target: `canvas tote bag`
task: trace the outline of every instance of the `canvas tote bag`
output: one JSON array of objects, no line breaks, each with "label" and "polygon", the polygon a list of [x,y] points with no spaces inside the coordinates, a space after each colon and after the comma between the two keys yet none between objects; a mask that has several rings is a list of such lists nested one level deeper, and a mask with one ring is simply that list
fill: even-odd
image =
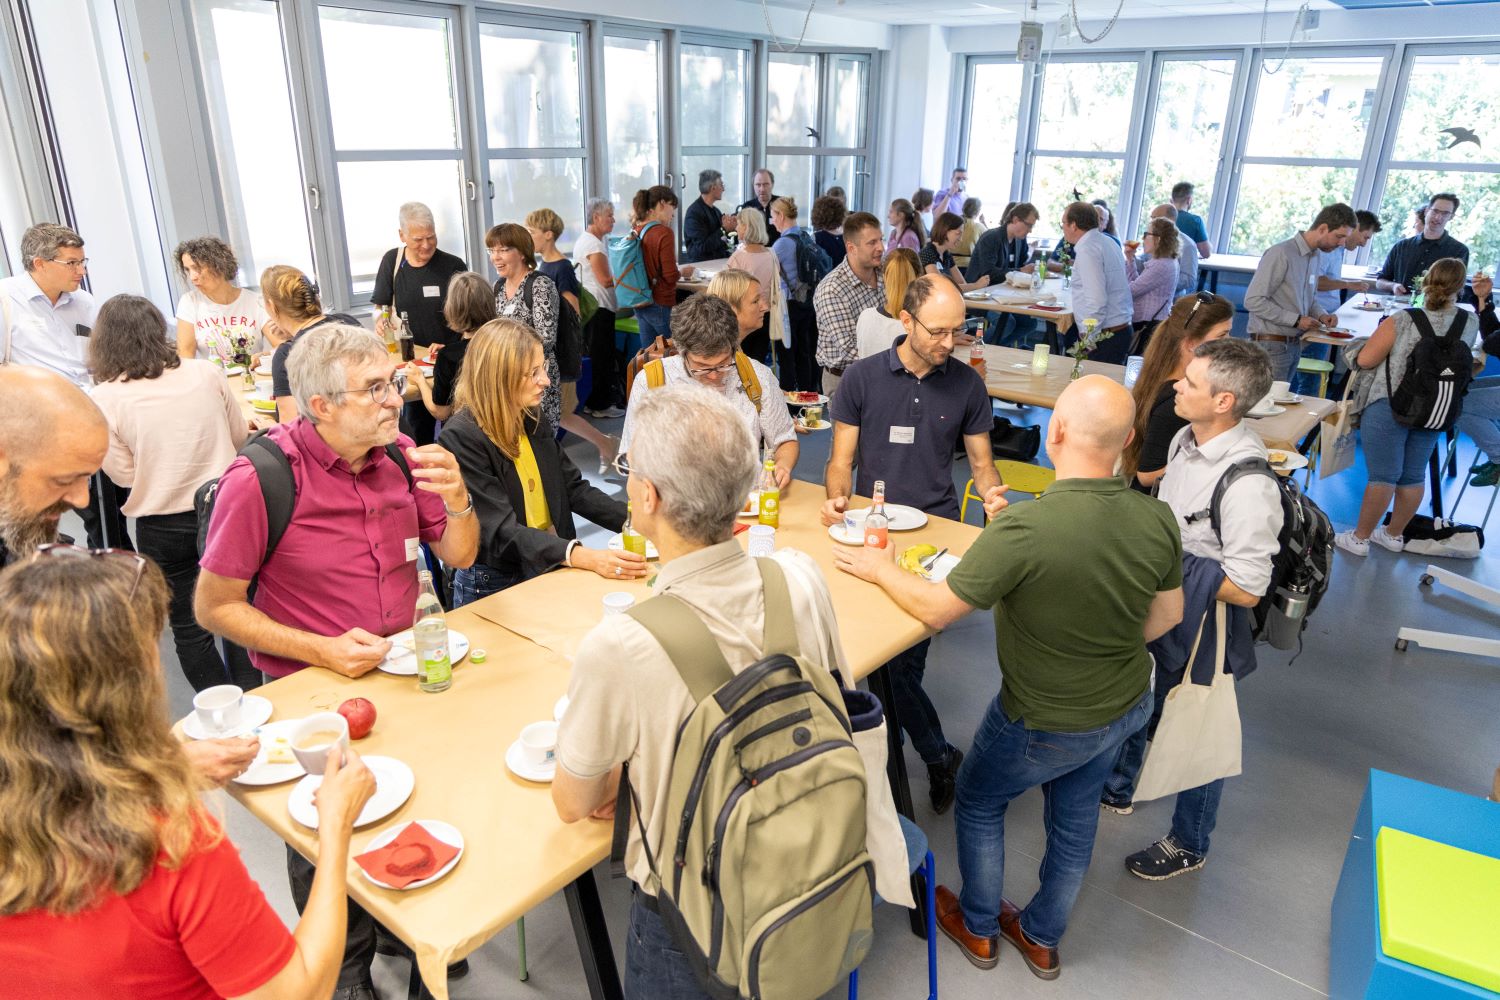
[{"label": "canvas tote bag", "polygon": [[1349,377],[1343,398],[1330,413],[1323,418],[1318,443],[1318,474],[1320,482],[1353,466],[1356,455],[1356,444],[1355,431],[1358,412],[1351,398],[1359,379],[1352,373]]},{"label": "canvas tote bag", "polygon": [[1181,682],[1167,696],[1159,723],[1145,759],[1134,796],[1136,802],[1157,799],[1241,773],[1242,753],[1241,729],[1233,674],[1224,672],[1228,606],[1217,600],[1215,606],[1217,640],[1213,679],[1210,685],[1193,684],[1191,667],[1203,637],[1202,623]]}]

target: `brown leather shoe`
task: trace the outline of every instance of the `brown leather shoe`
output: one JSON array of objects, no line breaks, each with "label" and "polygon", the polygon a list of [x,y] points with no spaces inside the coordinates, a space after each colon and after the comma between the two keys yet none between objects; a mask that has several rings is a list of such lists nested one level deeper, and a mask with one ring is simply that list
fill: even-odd
[{"label": "brown leather shoe", "polygon": [[1034,943],[1027,938],[1019,924],[1020,909],[1008,900],[1002,898],[1000,921],[1000,935],[1019,951],[1026,964],[1034,975],[1043,980],[1055,980],[1060,974],[1060,959],[1056,948],[1047,947]]},{"label": "brown leather shoe", "polygon": [[936,921],[942,932],[957,944],[966,958],[975,966],[982,969],[990,969],[996,966],[999,958],[997,936],[981,937],[973,934],[967,929],[957,896],[945,886],[939,885],[936,889]]}]

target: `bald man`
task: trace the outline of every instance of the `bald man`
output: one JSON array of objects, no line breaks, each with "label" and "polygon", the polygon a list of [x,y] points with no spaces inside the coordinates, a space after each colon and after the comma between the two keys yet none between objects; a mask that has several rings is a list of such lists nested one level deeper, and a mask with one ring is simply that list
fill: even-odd
[{"label": "bald man", "polygon": [[[46,369],[19,365],[2,365],[0,373],[0,453],[0,567],[32,557],[40,546],[57,541],[59,518],[68,510],[82,510],[89,501],[89,479],[100,468],[108,448],[109,426],[96,404],[72,382]],[[197,770],[219,786],[245,770],[253,761],[260,747],[256,738],[230,740],[203,740],[185,744],[185,750]]]},{"label": "bald man", "polygon": [[[1178,526],[1167,506],[1133,490],[1113,470],[1132,431],[1133,403],[1127,390],[1103,376],[1089,376],[1070,385],[1058,399],[1045,444],[1058,478],[1037,501],[1013,505],[995,517],[944,581],[934,585],[900,569],[885,551],[839,547],[834,559],[841,569],[879,585],[904,609],[934,629],[942,629],[977,608],[993,609],[1002,679],[958,776],[955,816],[962,890],[937,889],[938,924],[975,966],[989,969],[997,963],[999,937],[1009,940],[1038,978],[1055,979],[1061,970],[1057,947],[1091,859],[1101,792],[1122,740],[1140,728],[1150,713],[1148,641],[1165,633],[1182,618],[1182,556]],[[1049,822],[1039,890],[1023,910],[1004,898],[1005,814],[1010,801],[1036,785],[1043,788]]]}]

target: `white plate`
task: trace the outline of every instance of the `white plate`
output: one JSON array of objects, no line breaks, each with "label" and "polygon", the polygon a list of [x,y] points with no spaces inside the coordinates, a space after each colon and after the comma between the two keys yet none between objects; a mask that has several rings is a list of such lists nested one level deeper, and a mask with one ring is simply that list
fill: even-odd
[{"label": "white plate", "polygon": [[[381,671],[400,676],[416,676],[417,670],[413,631],[409,629],[390,637],[392,647],[385,659],[377,666]],[[450,663],[456,665],[469,653],[470,641],[463,633],[450,629],[448,635]]]},{"label": "white plate", "polygon": [[554,706],[553,713],[554,720],[560,722],[569,705],[569,696],[563,695],[557,701]]},{"label": "white plate", "polygon": [[251,733],[270,719],[274,708],[267,698],[251,694],[244,694],[239,724],[223,733],[210,733],[204,730],[200,721],[195,713],[189,713],[182,721],[182,727],[185,734],[192,740],[237,738]]},{"label": "white plate", "polygon": [[[454,868],[464,853],[464,839],[456,827],[441,821],[429,819],[411,821],[421,824],[435,839],[458,849],[458,853],[435,873],[427,878],[411,882],[403,887],[398,888],[374,878],[360,865],[359,870],[367,880],[377,886],[396,891],[407,891],[428,885],[442,878]],[[395,825],[376,835],[361,853],[377,850],[395,840],[410,824]]]},{"label": "white plate", "polygon": [[293,728],[302,720],[295,719],[266,724],[260,727],[258,734],[261,744],[258,755],[246,771],[233,779],[238,784],[255,786],[277,784],[303,776],[306,772],[300,763],[294,757],[290,763],[268,763],[267,758],[271,739],[279,736],[289,740]]},{"label": "white plate", "polygon": [[1273,398],[1273,403],[1280,404],[1294,405],[1302,403],[1305,398],[1299,394],[1290,393],[1283,396],[1278,396]]},{"label": "white plate", "polygon": [[[402,806],[414,790],[415,777],[410,767],[398,759],[381,756],[366,756],[361,759],[376,777],[376,790],[357,817],[354,827],[363,827],[384,818]],[[288,800],[288,809],[292,819],[313,830],[318,828],[318,816],[312,795],[322,783],[323,775],[307,775],[291,790]]]},{"label": "white plate", "polygon": [[[610,537],[608,541],[608,548],[613,551],[623,551],[623,540],[621,535],[617,534]],[[659,555],[654,543],[647,539],[647,560],[653,560],[658,559]]]},{"label": "white plate", "polygon": [[932,583],[938,583],[945,579],[954,567],[958,565],[961,557],[950,553],[946,553],[936,560],[927,578]]},{"label": "white plate", "polygon": [[841,521],[828,527],[828,534],[837,542],[847,545],[856,546],[863,545],[863,536],[861,531],[853,535],[846,535],[845,530],[845,524]]},{"label": "white plate", "polygon": [[[885,509],[889,522],[889,530],[902,531],[915,530],[927,524],[928,516],[917,508],[905,505],[886,503]],[[870,508],[861,508],[847,511],[845,517],[852,517],[858,524],[866,517]]]},{"label": "white plate", "polygon": [[1286,412],[1285,406],[1273,405],[1264,410],[1252,410],[1246,416],[1253,418],[1264,418],[1278,415]]},{"label": "white plate", "polygon": [[759,491],[752,491],[749,496],[747,501],[748,509],[743,509],[736,515],[742,518],[757,518],[759,515],[758,503],[759,497]]},{"label": "white plate", "polygon": [[811,431],[820,431],[828,429],[832,427],[832,422],[825,420],[819,422],[815,424],[808,423],[799,419],[797,423],[799,426]]},{"label": "white plate", "polygon": [[1309,463],[1308,457],[1294,451],[1285,451],[1281,449],[1274,449],[1286,455],[1286,461],[1279,463],[1272,463],[1273,470],[1289,472],[1305,468]]},{"label": "white plate", "polygon": [[786,401],[789,405],[802,407],[805,406],[826,405],[829,401],[829,396],[820,393],[816,401],[798,401],[786,396]]},{"label": "white plate", "polygon": [[505,763],[512,773],[525,780],[540,783],[550,783],[553,779],[556,767],[555,758],[552,763],[537,767],[533,767],[527,764],[524,758],[521,744],[519,738],[507,749],[505,756]]}]

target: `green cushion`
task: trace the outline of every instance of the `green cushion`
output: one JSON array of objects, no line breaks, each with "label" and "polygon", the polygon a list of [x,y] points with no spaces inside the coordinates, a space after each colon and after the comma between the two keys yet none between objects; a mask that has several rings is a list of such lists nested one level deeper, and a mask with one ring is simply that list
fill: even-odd
[{"label": "green cushion", "polygon": [[1496,948],[1496,914],[1500,914],[1500,858],[1485,856],[1388,827],[1380,828],[1376,842],[1376,872],[1381,939],[1384,952],[1392,958],[1500,993],[1500,948]]},{"label": "green cushion", "polygon": [[620,317],[616,319],[615,326],[615,330],[622,332],[639,334],[638,320],[632,316],[630,317]]},{"label": "green cushion", "polygon": [[1331,362],[1315,358],[1303,358],[1299,360],[1298,370],[1305,372],[1333,372],[1334,366]]}]

